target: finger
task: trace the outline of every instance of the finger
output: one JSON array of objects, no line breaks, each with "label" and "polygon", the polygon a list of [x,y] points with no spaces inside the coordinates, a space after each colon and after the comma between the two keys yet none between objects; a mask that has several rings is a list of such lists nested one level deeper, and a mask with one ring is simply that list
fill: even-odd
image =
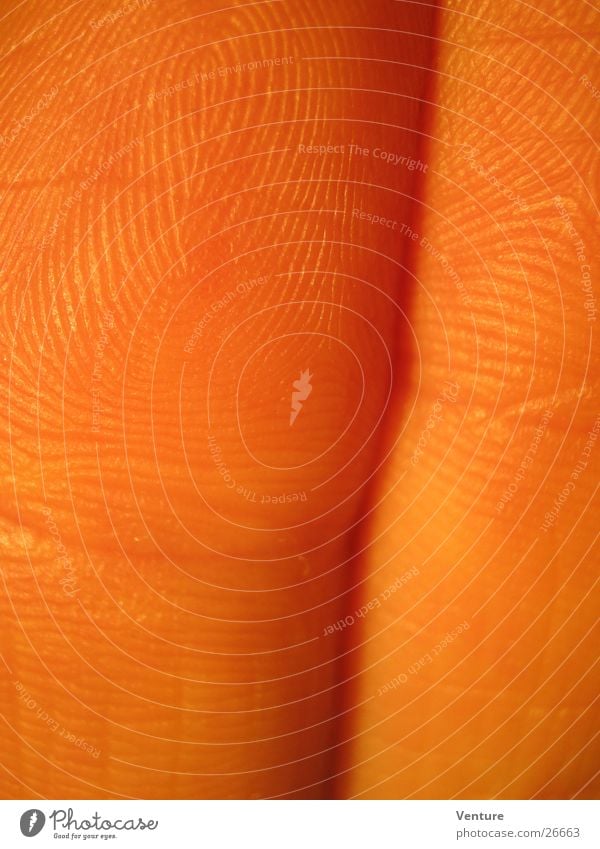
[{"label": "finger", "polygon": [[397,416],[392,457],[375,495],[377,507],[356,572],[359,588],[355,608],[372,603],[356,629],[348,629],[348,707],[353,709],[346,730],[341,795],[395,798],[558,798],[593,795],[597,790],[594,706],[595,623],[594,514],[599,420],[595,403],[594,333],[597,310],[589,279],[598,257],[594,230],[597,213],[596,148],[597,103],[587,82],[599,73],[594,41],[597,14],[583,3],[537,8],[514,3],[490,6],[467,2],[442,13],[436,114],[426,161],[430,164],[422,222],[415,228],[417,277],[412,325],[418,340],[410,372],[410,392]]},{"label": "finger", "polygon": [[[368,478],[392,380],[389,359],[401,322],[404,243],[397,238],[397,221],[407,218],[418,162],[419,129],[431,47],[432,7],[368,2],[332,5],[252,3],[221,10],[211,3],[130,4],[122,7],[97,2],[13,11],[4,17],[4,107],[10,118],[2,149],[3,283],[7,301],[3,480],[10,495],[3,511],[7,546],[2,605],[5,674],[0,732],[5,796],[114,797],[238,797],[327,794],[332,770],[339,633],[323,634],[343,613],[349,538]],[[369,56],[387,55],[390,65],[349,60]]]}]

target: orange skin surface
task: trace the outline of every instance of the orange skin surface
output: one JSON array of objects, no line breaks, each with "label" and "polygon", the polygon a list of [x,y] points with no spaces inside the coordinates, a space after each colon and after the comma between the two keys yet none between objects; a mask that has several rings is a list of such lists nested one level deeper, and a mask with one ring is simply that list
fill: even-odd
[{"label": "orange skin surface", "polygon": [[[108,3],[94,1],[10,10],[2,18],[0,248],[2,267],[1,480],[0,794],[6,798],[487,798],[589,796],[596,794],[594,732],[596,613],[593,511],[597,462],[592,298],[582,286],[583,265],[595,266],[597,100],[586,82],[600,77],[592,39],[599,22],[589,6],[562,3],[537,13],[518,4],[334,3]],[[574,483],[548,529],[540,526],[568,481]],[[290,425],[292,392],[301,405]]]},{"label": "orange skin surface", "polygon": [[351,696],[353,739],[339,793],[364,798],[555,798],[597,796],[597,580],[598,382],[595,303],[585,290],[586,272],[597,268],[597,151],[598,103],[579,79],[599,68],[590,42],[598,17],[578,4],[544,4],[544,11],[522,10],[516,27],[512,4],[460,4],[441,18],[437,105],[428,156],[431,165],[419,233],[428,240],[418,254],[419,283],[410,316],[417,343],[403,409],[388,425],[396,443],[377,488],[377,508],[363,544],[368,547],[360,566],[362,599],[377,598],[414,564],[420,572],[366,617],[347,668],[358,670]]}]

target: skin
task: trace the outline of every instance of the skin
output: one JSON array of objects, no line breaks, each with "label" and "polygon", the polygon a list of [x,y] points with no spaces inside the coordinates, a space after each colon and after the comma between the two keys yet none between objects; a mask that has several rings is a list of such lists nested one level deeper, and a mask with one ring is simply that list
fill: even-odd
[{"label": "skin", "polygon": [[[2,105],[14,119],[3,132],[0,247],[3,291],[2,510],[0,793],[6,798],[240,798],[589,796],[594,794],[593,509],[595,451],[548,530],[539,528],[585,448],[595,421],[591,309],[584,306],[578,258],[552,197],[559,193],[591,259],[596,198],[592,152],[597,99],[579,78],[598,69],[590,37],[596,19],[587,5],[533,12],[529,7],[461,4],[460,13],[421,3],[260,3],[216,11],[217,4],[180,2],[127,9],[113,22],[114,5],[94,3],[17,8],[0,21]],[[496,511],[547,409],[552,412],[532,462],[509,503]],[[292,385],[308,369],[312,389],[290,426]],[[422,171],[384,160],[376,150],[423,162]],[[491,173],[526,201],[526,212],[486,177]],[[423,239],[460,271],[460,290]],[[408,680],[382,694],[377,692],[403,671]],[[243,67],[266,57],[281,59],[270,67]],[[367,605],[351,626],[332,626]],[[467,626],[441,648],[441,640],[463,622]],[[440,646],[434,660],[405,671]]]},{"label": "skin", "polygon": [[[582,288],[582,272],[597,262],[597,168],[594,164],[598,107],[580,77],[598,67],[590,36],[597,20],[590,7],[552,4],[541,13],[512,4],[470,4],[442,17],[439,88],[429,156],[432,171],[416,229],[432,246],[418,248],[418,277],[411,319],[417,343],[403,407],[388,424],[394,448],[376,489],[377,508],[364,535],[365,552],[356,567],[358,597],[382,603],[365,617],[359,634],[349,634],[351,684],[348,706],[352,711],[339,794],[367,798],[561,798],[597,796],[597,550],[597,370],[594,366],[596,310]],[[384,602],[386,589],[415,564],[420,572]],[[462,290],[434,252],[440,252],[459,274]],[[560,214],[564,208],[579,236],[571,237]],[[579,263],[575,247],[580,238],[587,259]],[[551,523],[545,521],[557,498],[560,506]],[[406,676],[382,693],[387,682]],[[515,195],[529,208],[518,208]]]}]

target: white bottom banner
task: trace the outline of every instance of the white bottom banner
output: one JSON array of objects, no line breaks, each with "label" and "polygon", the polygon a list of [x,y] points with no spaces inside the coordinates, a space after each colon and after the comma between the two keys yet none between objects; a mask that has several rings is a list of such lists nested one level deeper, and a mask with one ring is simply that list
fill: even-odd
[{"label": "white bottom banner", "polygon": [[463,801],[168,801],[49,801],[0,801],[0,846],[4,849],[28,846],[66,845],[66,841],[82,844],[146,847],[160,846],[261,849],[375,849],[379,848],[442,849],[446,847],[547,847],[600,848],[599,805],[594,801]]}]

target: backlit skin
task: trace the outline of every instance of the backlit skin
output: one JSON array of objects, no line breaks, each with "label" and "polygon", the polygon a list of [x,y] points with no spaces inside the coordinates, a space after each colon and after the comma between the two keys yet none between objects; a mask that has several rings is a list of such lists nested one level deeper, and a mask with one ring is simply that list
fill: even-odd
[{"label": "backlit skin", "polygon": [[[584,3],[553,3],[540,12],[519,4],[335,3],[92,3],[7,8],[0,22],[1,175],[2,407],[0,794],[6,798],[443,798],[588,797],[596,794],[594,561],[597,398],[593,366],[595,303],[581,274],[595,271],[598,101],[591,88],[600,76],[593,44],[599,17]],[[508,489],[533,443],[515,493]],[[553,522],[546,516],[569,482]]]}]

